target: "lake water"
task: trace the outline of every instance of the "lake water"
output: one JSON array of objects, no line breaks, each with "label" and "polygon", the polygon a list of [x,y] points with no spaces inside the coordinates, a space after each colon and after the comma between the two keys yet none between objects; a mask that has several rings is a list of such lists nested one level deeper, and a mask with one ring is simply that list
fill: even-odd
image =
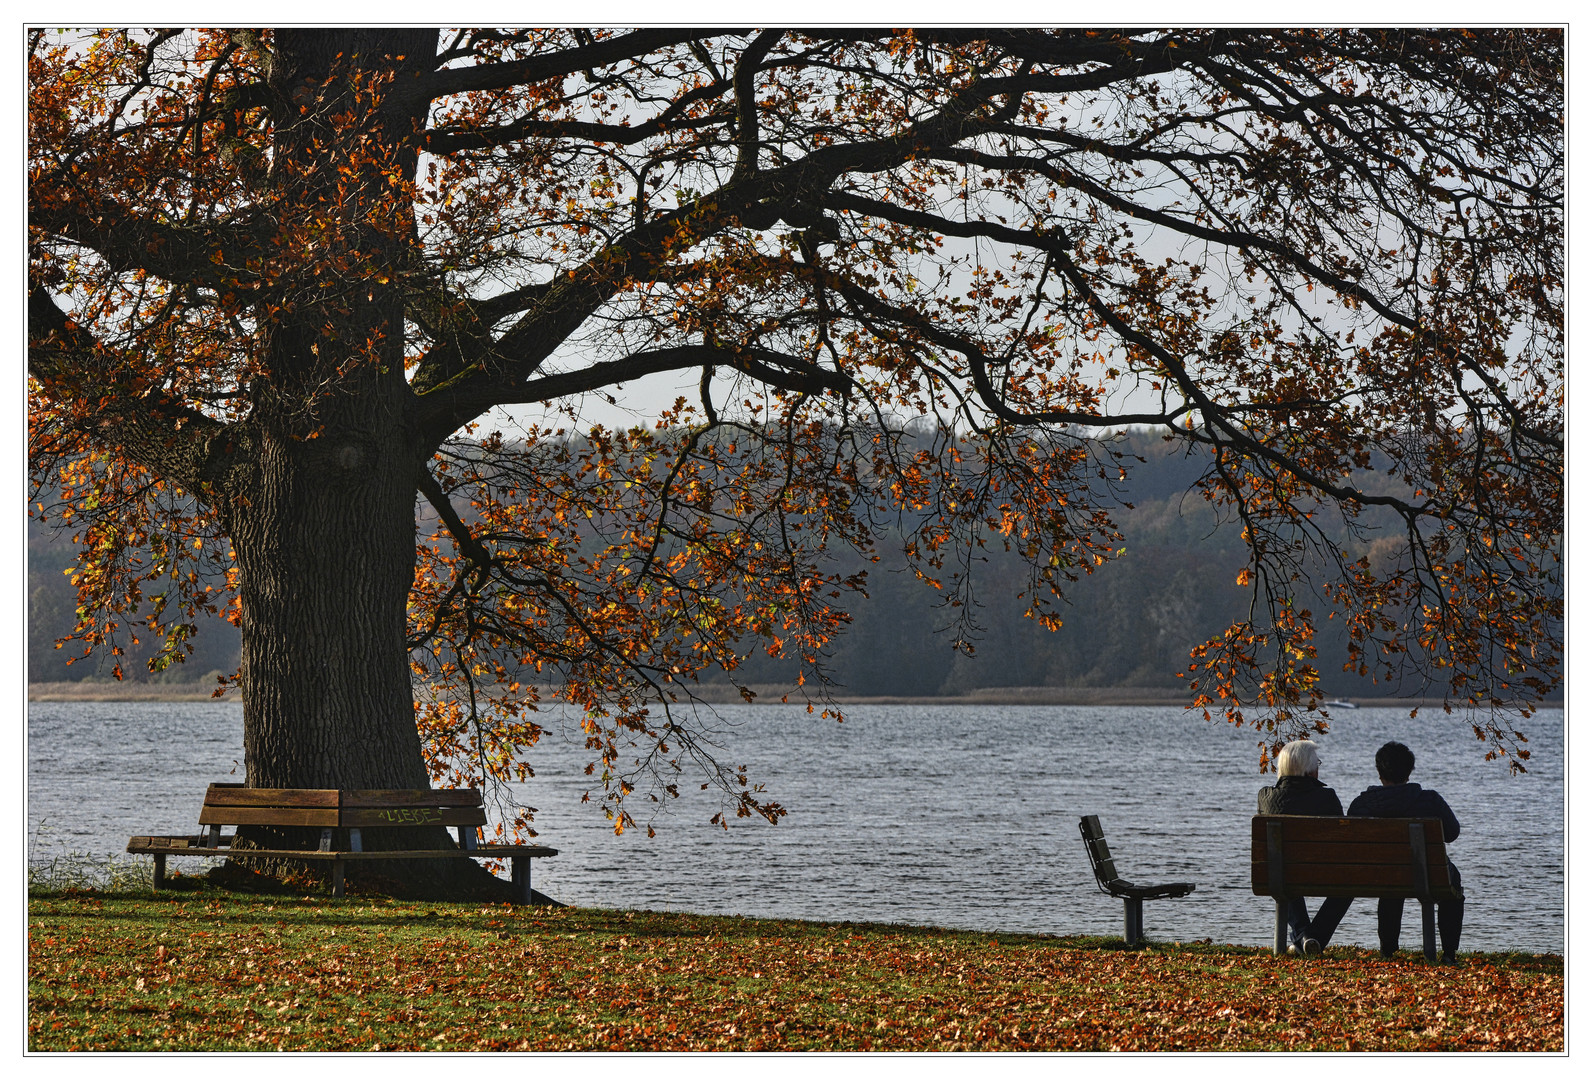
[{"label": "lake water", "polygon": [[[1097,892],[1077,830],[1079,815],[1098,813],[1124,876],[1137,881],[1193,881],[1198,889],[1187,898],[1146,903],[1146,933],[1155,940],[1200,939],[1260,945],[1271,942],[1272,901],[1250,893],[1247,836],[1260,785],[1254,735],[1172,708],[1021,706],[849,706],[844,725],[790,706],[720,706],[717,737],[726,762],[744,765],[789,812],[777,825],[733,818],[728,832],[706,822],[719,805],[687,778],[680,798],[654,817],[655,839],[639,828],[617,838],[597,807],[575,721],[558,722],[532,754],[537,777],[516,792],[536,813],[539,838],[561,854],[534,864],[535,887],[569,904],[1066,934],[1121,934],[1122,903]],[[1462,949],[1564,952],[1564,814],[1562,710],[1545,710],[1530,721],[1530,773],[1512,778],[1500,763],[1485,761],[1462,716],[1409,718],[1405,709],[1366,708],[1342,714],[1323,738],[1323,778],[1345,802],[1375,781],[1374,749],[1391,737],[1407,743],[1417,756],[1414,780],[1445,795],[1464,829],[1450,853],[1465,877],[1467,913]],[[229,703],[30,703],[28,849],[36,859],[58,852],[120,853],[133,833],[192,832],[208,782],[242,778],[241,706]],[[1334,941],[1375,947],[1374,902],[1357,901]],[[1405,919],[1405,947],[1418,942],[1419,910],[1411,904]],[[647,806],[638,799],[631,811],[644,826]]]}]

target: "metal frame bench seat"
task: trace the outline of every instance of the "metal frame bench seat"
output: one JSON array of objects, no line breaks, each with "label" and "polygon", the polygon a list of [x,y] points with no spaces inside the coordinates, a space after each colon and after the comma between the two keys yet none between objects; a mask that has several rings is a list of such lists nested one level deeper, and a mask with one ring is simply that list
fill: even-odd
[{"label": "metal frame bench seat", "polygon": [[1347,897],[1415,899],[1421,904],[1423,950],[1428,963],[1437,962],[1434,904],[1437,900],[1458,899],[1463,893],[1450,883],[1441,821],[1434,818],[1388,818],[1257,815],[1252,818],[1252,892],[1273,897],[1276,904],[1276,953],[1286,952],[1286,905],[1294,897]]},{"label": "metal frame bench seat", "polygon": [[[133,836],[126,851],[154,856],[154,888],[158,891],[164,883],[166,859],[171,856],[229,857],[236,833],[223,835],[222,826],[256,825],[321,828],[318,849],[239,849],[238,855],[331,862],[333,896],[343,896],[345,865],[352,861],[457,858],[509,858],[514,902],[532,902],[530,859],[556,856],[557,849],[541,845],[482,844],[477,829],[487,823],[480,789],[281,789],[249,788],[239,783],[210,784],[199,819],[202,832],[195,836]],[[458,847],[436,849],[364,850],[364,832],[368,829],[439,825],[456,829]],[[345,847],[335,844],[341,829]]]},{"label": "metal frame bench seat", "polygon": [[1130,948],[1143,936],[1143,901],[1151,899],[1178,898],[1192,893],[1196,887],[1194,883],[1171,883],[1155,885],[1137,885],[1120,877],[1096,814],[1080,817],[1079,829],[1094,872],[1097,886],[1104,893],[1124,901],[1124,938]]}]

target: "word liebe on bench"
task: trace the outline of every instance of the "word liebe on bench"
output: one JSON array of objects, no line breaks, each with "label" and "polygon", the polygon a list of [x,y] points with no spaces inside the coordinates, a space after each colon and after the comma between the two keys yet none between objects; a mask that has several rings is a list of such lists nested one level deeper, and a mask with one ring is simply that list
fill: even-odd
[{"label": "word liebe on bench", "polygon": [[375,811],[375,813],[388,821],[418,824],[443,821],[443,815],[439,810],[432,808],[403,808]]}]

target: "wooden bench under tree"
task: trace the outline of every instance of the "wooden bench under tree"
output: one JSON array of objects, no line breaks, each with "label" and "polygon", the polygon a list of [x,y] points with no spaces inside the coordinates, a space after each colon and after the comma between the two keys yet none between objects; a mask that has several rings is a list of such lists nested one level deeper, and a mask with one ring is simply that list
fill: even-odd
[{"label": "wooden bench under tree", "polygon": [[1461,896],[1450,882],[1441,821],[1430,818],[1385,818],[1258,815],[1252,819],[1252,889],[1255,894],[1272,896],[1276,904],[1276,953],[1287,951],[1286,910],[1288,901],[1297,897],[1412,898],[1421,904],[1423,951],[1428,962],[1437,962],[1434,903]]},{"label": "wooden bench under tree", "polygon": [[1128,946],[1133,947],[1143,935],[1143,901],[1150,899],[1174,898],[1185,896],[1196,890],[1194,883],[1172,883],[1157,885],[1138,885],[1124,879],[1118,873],[1097,816],[1081,816],[1079,828],[1094,872],[1097,886],[1108,895],[1122,899],[1124,903],[1124,937]]},{"label": "wooden bench under tree", "polygon": [[[202,832],[196,836],[135,836],[130,839],[127,852],[154,855],[154,889],[159,890],[164,884],[166,859],[171,856],[226,857],[232,855],[235,834],[222,834],[223,826],[262,826],[320,829],[319,848],[238,849],[238,857],[281,858],[330,863],[333,895],[343,896],[345,866],[351,861],[465,858],[510,860],[514,902],[529,903],[532,899],[530,860],[557,855],[556,849],[540,845],[487,844],[480,841],[479,830],[487,821],[479,789],[393,789],[371,790],[249,788],[241,784],[219,783],[209,785],[199,819]],[[431,825],[456,829],[458,840],[456,847],[431,849],[366,850],[364,841],[371,830]]]}]

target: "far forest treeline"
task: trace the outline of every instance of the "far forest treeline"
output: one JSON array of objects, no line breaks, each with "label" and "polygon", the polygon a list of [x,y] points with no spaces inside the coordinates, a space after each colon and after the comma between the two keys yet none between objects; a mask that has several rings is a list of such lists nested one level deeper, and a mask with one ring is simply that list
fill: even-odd
[{"label": "far forest treeline", "polygon": [[[993,545],[974,556],[972,606],[965,612],[945,604],[946,595],[915,579],[898,550],[882,542],[879,562],[867,568],[869,597],[854,604],[852,624],[830,649],[825,666],[836,693],[851,696],[955,696],[986,687],[1131,688],[1177,689],[1191,648],[1222,631],[1248,609],[1251,589],[1236,583],[1246,555],[1235,524],[1217,522],[1208,503],[1189,489],[1205,466],[1199,459],[1168,455],[1159,436],[1139,431],[1123,439],[1131,471],[1119,489],[1133,507],[1115,513],[1124,538],[1122,555],[1072,586],[1060,631],[1050,632],[1023,615],[1027,568],[1021,559]],[[68,538],[29,520],[29,681],[52,682],[108,677],[110,661],[95,657],[66,662],[83,651],[75,642],[57,649],[55,642],[72,631],[76,598],[67,573],[75,557]],[[191,656],[158,676],[148,674],[149,641],[124,639],[123,671],[134,681],[192,682],[234,672],[239,658],[239,631],[221,618],[201,620]],[[1325,692],[1337,696],[1419,695],[1425,688],[1418,684],[1388,686],[1343,670],[1345,650],[1334,621],[1326,621],[1318,645]],[[792,685],[799,665],[758,651],[747,657],[738,674],[744,685]],[[965,615],[975,631],[972,656],[955,648],[957,621]],[[1372,536],[1349,543],[1372,555],[1398,545],[1397,538]],[[1323,614],[1329,606],[1319,598],[1312,601]]]}]

